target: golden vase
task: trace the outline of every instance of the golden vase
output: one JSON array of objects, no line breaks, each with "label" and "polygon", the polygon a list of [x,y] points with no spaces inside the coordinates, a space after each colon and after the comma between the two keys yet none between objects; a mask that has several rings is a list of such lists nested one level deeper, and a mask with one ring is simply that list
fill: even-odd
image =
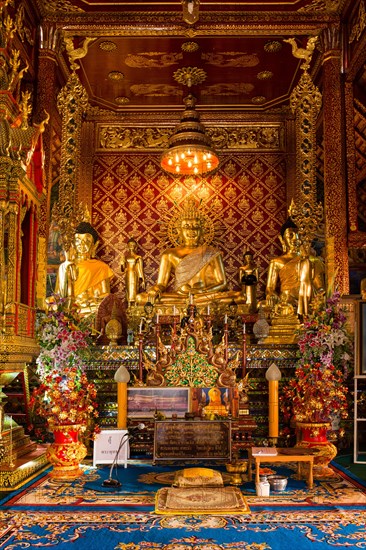
[{"label": "golden vase", "polygon": [[66,481],[73,480],[84,474],[80,467],[80,463],[87,453],[87,449],[85,445],[79,441],[79,436],[82,426],[76,425],[57,425],[50,426],[54,436],[54,442],[48,448],[46,457],[53,466],[50,476],[55,480]]}]

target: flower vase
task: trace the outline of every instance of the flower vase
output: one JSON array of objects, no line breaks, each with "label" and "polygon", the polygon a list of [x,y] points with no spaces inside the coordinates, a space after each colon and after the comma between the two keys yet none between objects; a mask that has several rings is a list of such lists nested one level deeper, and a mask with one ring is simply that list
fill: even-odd
[{"label": "flower vase", "polygon": [[337,454],[337,447],[327,439],[327,433],[330,427],[330,423],[326,422],[296,422],[298,440],[295,447],[308,448],[312,450],[314,454],[314,464],[313,473],[315,478],[331,477],[335,475],[333,470],[329,467],[329,463],[334,459]]},{"label": "flower vase", "polygon": [[87,453],[87,449],[85,445],[79,441],[79,434],[81,430],[81,425],[59,425],[50,427],[54,435],[54,442],[48,448],[46,456],[49,461],[54,467],[50,474],[52,479],[63,481],[73,480],[84,474],[80,467],[80,463]]}]

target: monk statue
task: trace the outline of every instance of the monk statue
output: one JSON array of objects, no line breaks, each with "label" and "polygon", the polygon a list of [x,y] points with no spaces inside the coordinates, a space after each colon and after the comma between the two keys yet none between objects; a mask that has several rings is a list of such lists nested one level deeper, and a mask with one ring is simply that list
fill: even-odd
[{"label": "monk statue", "polygon": [[74,243],[68,243],[65,247],[64,253],[65,259],[59,266],[57,274],[55,289],[55,294],[56,294],[63,298],[69,301],[68,306],[74,302],[75,295],[74,288],[77,275],[76,264],[75,266],[76,251]]},{"label": "monk statue", "polygon": [[[195,200],[189,200],[184,209],[175,220],[175,233],[171,230],[169,235],[176,246],[164,251],[161,258],[156,284],[143,293],[137,296],[136,302],[142,304],[148,301],[153,303],[186,305],[189,298],[193,299],[196,305],[207,304],[214,300],[230,303],[234,298],[237,303],[245,303],[246,298],[241,292],[227,291],[227,281],[221,252],[210,245],[213,235],[213,230],[209,230],[210,219],[198,210]],[[174,288],[169,287],[174,275]]]},{"label": "monk statue", "polygon": [[75,260],[77,276],[74,285],[75,302],[80,307],[80,311],[86,313],[91,313],[96,311],[100,303],[110,292],[110,280],[114,275],[114,273],[105,262],[94,258],[95,252],[99,242],[98,234],[89,222],[82,222],[76,227],[75,234],[75,240],[76,256]]},{"label": "monk statue", "polygon": [[257,297],[256,292],[259,276],[259,271],[258,267],[254,261],[252,252],[248,250],[243,254],[243,265],[239,269],[239,282],[242,287],[243,291],[246,295],[246,302],[249,306],[249,310],[254,313],[257,309]]},{"label": "monk statue", "polygon": [[279,295],[282,295],[282,303],[286,295],[286,303],[296,306],[298,315],[307,315],[312,297],[316,294],[324,291],[324,265],[321,259],[315,256],[311,255],[309,250],[305,250],[300,241],[297,227],[291,219],[288,219],[281,229],[281,235],[280,239],[284,250],[284,254],[271,260],[269,265],[266,290],[266,306],[273,309],[279,300]]},{"label": "monk statue", "polygon": [[137,252],[137,243],[134,238],[130,238],[127,243],[127,250],[121,259],[121,269],[125,274],[126,296],[128,307],[134,304],[136,300],[136,296],[140,288],[145,289],[145,280],[143,268],[143,261],[141,256]]}]

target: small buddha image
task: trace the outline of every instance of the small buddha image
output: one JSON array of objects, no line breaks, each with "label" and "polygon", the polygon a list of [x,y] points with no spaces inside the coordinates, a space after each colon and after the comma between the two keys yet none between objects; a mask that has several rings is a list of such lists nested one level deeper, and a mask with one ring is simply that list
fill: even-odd
[{"label": "small buddha image", "polygon": [[257,311],[257,303],[256,288],[258,283],[259,277],[259,271],[258,267],[254,261],[252,252],[247,250],[243,255],[243,265],[239,269],[239,283],[241,284],[243,292],[246,296],[246,302],[249,306],[250,311]]},{"label": "small buddha image", "polygon": [[227,397],[226,392],[223,393],[218,387],[214,387],[209,389],[207,394],[209,401],[208,403],[202,410],[204,417],[210,419],[215,415],[222,416],[228,416],[228,403],[225,404],[225,396],[227,402]]}]

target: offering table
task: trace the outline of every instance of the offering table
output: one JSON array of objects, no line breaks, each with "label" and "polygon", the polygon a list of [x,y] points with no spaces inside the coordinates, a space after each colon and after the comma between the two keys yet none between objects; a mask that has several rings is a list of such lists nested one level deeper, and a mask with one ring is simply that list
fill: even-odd
[{"label": "offering table", "polygon": [[314,457],[309,449],[293,448],[255,448],[253,447],[248,449],[248,481],[252,481],[252,464],[255,463],[255,483],[259,483],[260,479],[259,476],[260,464],[264,462],[269,463],[276,463],[297,462],[297,471],[298,479],[302,479],[302,463],[306,462],[309,463],[309,468],[307,480],[308,487],[311,489],[313,486],[313,465]]}]

